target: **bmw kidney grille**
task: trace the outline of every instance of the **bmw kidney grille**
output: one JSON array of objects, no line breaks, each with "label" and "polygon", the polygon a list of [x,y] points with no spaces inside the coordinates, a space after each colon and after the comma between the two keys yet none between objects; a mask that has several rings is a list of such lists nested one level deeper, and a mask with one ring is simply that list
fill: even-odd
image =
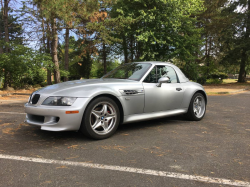
[{"label": "bmw kidney grille", "polygon": [[39,102],[40,94],[36,94],[32,97],[31,102],[32,100],[32,104],[37,104],[38,100]]}]

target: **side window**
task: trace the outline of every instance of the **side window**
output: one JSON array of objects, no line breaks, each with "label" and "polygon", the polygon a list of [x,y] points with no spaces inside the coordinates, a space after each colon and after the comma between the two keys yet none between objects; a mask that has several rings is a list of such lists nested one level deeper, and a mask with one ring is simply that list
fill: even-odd
[{"label": "side window", "polygon": [[144,82],[149,83],[157,83],[160,78],[163,77],[169,77],[172,84],[173,83],[177,83],[178,81],[177,76],[175,71],[172,67],[166,66],[157,66],[153,68],[149,74],[145,79]]},{"label": "side window", "polygon": [[143,82],[150,83],[156,83],[156,79],[158,81],[157,79],[156,68],[157,70],[156,65],[147,76],[144,80]]},{"label": "side window", "polygon": [[159,73],[159,78],[164,77],[169,77],[172,84],[173,83],[177,83],[178,81],[177,76],[175,71],[172,67],[168,66],[159,66],[159,71],[158,75]]}]

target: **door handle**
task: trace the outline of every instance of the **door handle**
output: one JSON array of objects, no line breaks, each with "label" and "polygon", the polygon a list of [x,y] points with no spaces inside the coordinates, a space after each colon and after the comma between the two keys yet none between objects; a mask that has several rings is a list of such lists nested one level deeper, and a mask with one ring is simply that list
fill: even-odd
[{"label": "door handle", "polygon": [[183,89],[181,88],[176,88],[177,91],[181,91]]}]

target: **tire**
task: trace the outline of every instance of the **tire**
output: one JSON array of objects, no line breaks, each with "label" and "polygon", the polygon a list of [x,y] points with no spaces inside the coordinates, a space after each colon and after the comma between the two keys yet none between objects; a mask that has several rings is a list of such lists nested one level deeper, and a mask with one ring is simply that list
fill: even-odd
[{"label": "tire", "polygon": [[117,129],[119,125],[120,119],[120,113],[119,108],[115,101],[108,97],[99,97],[90,102],[90,103],[87,107],[84,113],[80,130],[85,136],[98,140],[107,138],[113,135]]},{"label": "tire", "polygon": [[199,121],[205,116],[206,110],[206,102],[204,96],[200,93],[195,93],[192,98],[190,102],[190,103],[187,114],[186,115],[189,120],[195,121]]}]

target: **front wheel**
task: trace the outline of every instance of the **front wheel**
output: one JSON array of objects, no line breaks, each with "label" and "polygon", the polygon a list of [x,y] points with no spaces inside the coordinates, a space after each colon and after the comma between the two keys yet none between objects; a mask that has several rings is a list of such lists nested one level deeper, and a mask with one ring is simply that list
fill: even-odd
[{"label": "front wheel", "polygon": [[187,113],[187,117],[191,120],[195,121],[199,121],[205,116],[206,108],[206,102],[204,97],[201,93],[198,93],[194,94],[190,102],[189,108]]},{"label": "front wheel", "polygon": [[120,114],[119,109],[115,101],[114,102],[111,98],[105,97],[101,97],[94,99],[87,107],[83,116],[81,127],[81,132],[88,137],[95,139],[104,139],[109,137],[113,135],[115,132],[119,124],[120,118]]}]

